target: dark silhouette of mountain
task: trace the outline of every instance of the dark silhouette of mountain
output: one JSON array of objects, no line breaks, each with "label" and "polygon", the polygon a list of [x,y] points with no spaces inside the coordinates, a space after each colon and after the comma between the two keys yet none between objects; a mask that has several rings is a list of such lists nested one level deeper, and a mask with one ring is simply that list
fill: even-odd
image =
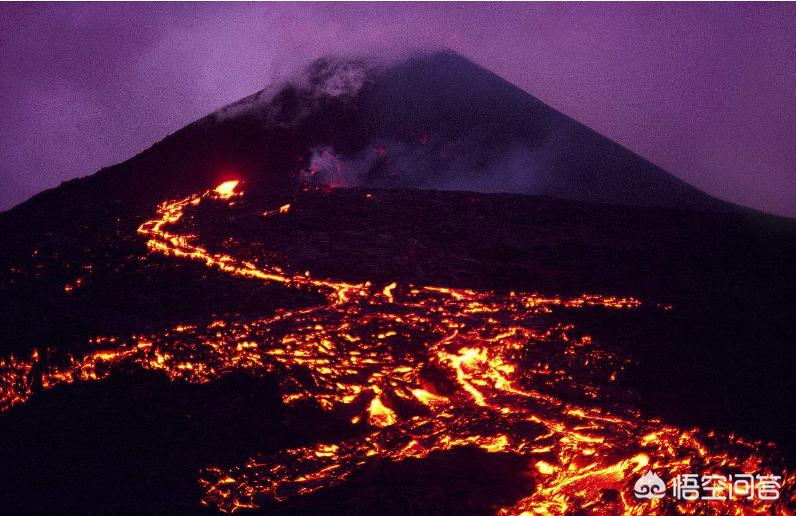
[{"label": "dark silhouette of mountain", "polygon": [[[302,76],[237,102],[188,126],[127,161],[40,194],[0,216],[0,360],[41,350],[40,369],[49,365],[47,347],[78,354],[98,350],[97,335],[150,335],[181,325],[203,327],[219,319],[232,323],[314,305],[318,294],[226,274],[198,262],[151,253],[137,229],[162,202],[211,189],[225,179],[241,179],[248,195],[233,206],[202,205],[186,225],[203,238],[337,280],[467,288],[500,293],[519,291],[575,296],[587,292],[641,298],[640,310],[607,315],[596,308],[567,313],[565,322],[619,349],[632,359],[615,384],[640,396],[635,406],[644,414],[686,427],[693,425],[777,442],[789,465],[796,464],[794,401],[796,374],[793,324],[796,223],[739,208],[708,196],[458,55],[439,53],[385,66],[362,60],[323,59],[312,64]],[[285,405],[279,390],[280,371],[258,377],[243,370],[208,383],[171,382],[155,367],[151,370],[118,370],[100,382],[77,382],[48,388],[33,382],[31,400],[0,413],[0,436],[11,445],[2,449],[2,506],[13,512],[210,512],[198,506],[197,470],[209,464],[237,464],[258,453],[351,437],[351,419],[312,403]],[[540,477],[526,478],[528,465],[511,453],[462,447],[403,462],[375,461],[338,486],[281,503],[259,500],[263,512],[303,514],[396,512],[487,514],[528,494]],[[260,214],[301,197],[296,210],[277,220]],[[310,183],[353,187],[344,189],[300,189]],[[599,503],[616,503],[617,493],[605,493]]]},{"label": "dark silhouette of mountain", "polygon": [[368,134],[402,143],[414,159],[400,172],[409,176],[394,179],[376,178],[368,183],[493,192],[506,192],[549,195],[568,199],[617,204],[710,210],[727,209],[728,205],[705,194],[583,125],[560,113],[496,75],[455,54],[441,53],[429,57],[410,60],[379,75],[372,87],[365,91]]},{"label": "dark silhouette of mountain", "polygon": [[299,78],[244,99],[182,129],[128,161],[38,195],[28,202],[79,203],[81,199],[154,200],[207,188],[227,172],[240,176],[282,181],[310,168],[316,156],[328,155],[331,161],[315,160],[320,180],[351,186],[379,186],[533,194],[604,203],[706,210],[728,210],[734,207],[697,190],[621,146],[555,110],[491,72],[454,53],[444,52],[414,57],[388,67],[361,61],[329,58],[316,61]]}]

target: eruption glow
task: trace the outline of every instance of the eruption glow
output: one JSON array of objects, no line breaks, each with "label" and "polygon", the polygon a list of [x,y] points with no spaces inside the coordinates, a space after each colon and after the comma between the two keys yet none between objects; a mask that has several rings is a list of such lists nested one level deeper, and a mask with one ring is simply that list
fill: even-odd
[{"label": "eruption glow", "polygon": [[[766,446],[695,429],[682,429],[641,415],[610,387],[629,362],[620,355],[602,348],[555,317],[563,311],[584,309],[633,310],[641,304],[637,299],[587,295],[571,298],[520,293],[500,294],[462,289],[392,284],[377,288],[369,283],[353,284],[289,272],[276,265],[238,258],[234,254],[206,248],[195,235],[180,231],[181,225],[205,204],[229,203],[240,194],[238,181],[228,181],[205,193],[161,204],[157,217],[142,224],[138,230],[153,253],[195,260],[231,275],[313,291],[324,299],[320,304],[249,321],[217,320],[204,327],[182,326],[147,336],[98,339],[102,349],[71,360],[69,367],[40,369],[38,352],[27,360],[9,359],[0,363],[0,408],[24,402],[32,395],[35,381],[47,389],[57,384],[100,379],[110,374],[110,365],[158,369],[175,381],[208,382],[234,370],[272,373],[279,382],[283,403],[311,402],[351,423],[351,438],[254,457],[233,467],[209,465],[200,472],[203,504],[228,512],[258,506],[258,500],[283,501],[340,483],[371,461],[421,459],[433,452],[468,447],[519,456],[527,461],[528,492],[512,506],[496,508],[500,514],[563,514],[575,511],[640,515],[686,509],[669,499],[634,500],[633,482],[645,472],[654,471],[670,483],[675,474],[692,472],[771,473]],[[689,502],[686,510],[714,514],[784,514],[796,498],[793,476],[785,472],[780,502],[751,500]],[[298,208],[294,205],[258,212],[289,217]]]}]

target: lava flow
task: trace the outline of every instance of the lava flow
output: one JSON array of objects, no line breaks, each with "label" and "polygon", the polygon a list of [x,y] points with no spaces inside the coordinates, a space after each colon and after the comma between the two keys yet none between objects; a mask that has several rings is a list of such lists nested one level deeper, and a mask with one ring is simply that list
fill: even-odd
[{"label": "lava flow", "polygon": [[[214,190],[161,204],[157,217],[142,224],[138,230],[153,253],[195,260],[228,274],[314,292],[322,301],[306,308],[277,311],[275,315],[247,320],[217,320],[204,327],[180,326],[151,335],[98,339],[101,349],[71,360],[65,367],[43,366],[37,352],[25,360],[11,358],[0,363],[0,409],[26,401],[34,392],[33,384],[48,388],[61,383],[101,379],[112,373],[112,365],[160,370],[175,381],[208,382],[235,370],[268,373],[277,379],[284,404],[313,403],[350,421],[350,438],[256,456],[238,465],[209,465],[199,472],[204,504],[226,512],[255,507],[264,500],[280,502],[338,484],[372,461],[417,459],[458,447],[479,447],[487,452],[513,454],[527,461],[527,495],[510,506],[494,508],[500,514],[565,514],[579,511],[618,514],[646,514],[658,512],[700,512],[704,514],[788,513],[796,498],[793,474],[771,469],[767,445],[694,429],[683,429],[640,415],[614,383],[630,361],[559,321],[558,313],[590,307],[599,310],[635,310],[641,303],[636,299],[588,295],[572,298],[519,293],[507,294],[428,286],[339,282],[211,249],[183,227],[203,204],[234,206],[242,195],[238,181],[227,181]],[[675,475],[689,473],[782,475],[781,497],[776,501],[740,498],[720,501],[675,501],[670,497],[641,501],[633,497],[634,482],[646,472],[657,472],[671,488]],[[259,212],[264,217],[288,217],[297,207],[293,204]]]}]

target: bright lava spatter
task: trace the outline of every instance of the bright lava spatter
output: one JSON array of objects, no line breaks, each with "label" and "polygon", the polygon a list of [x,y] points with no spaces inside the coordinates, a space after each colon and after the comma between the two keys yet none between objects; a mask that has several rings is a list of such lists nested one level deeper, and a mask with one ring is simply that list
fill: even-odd
[{"label": "bright lava spatter", "polygon": [[[179,233],[178,225],[200,203],[233,203],[241,194],[238,181],[227,181],[212,191],[159,205],[158,216],[138,228],[153,253],[193,259],[232,275],[315,291],[325,299],[318,305],[245,322],[217,320],[203,328],[182,326],[144,337],[97,339],[105,349],[71,359],[69,367],[41,370],[37,351],[26,361],[12,357],[0,362],[0,410],[28,400],[36,382],[43,387],[107,377],[110,364],[161,370],[173,381],[208,382],[237,369],[275,373],[284,403],[312,400],[325,410],[347,415],[353,427],[368,429],[350,439],[256,456],[232,468],[209,465],[199,472],[204,504],[229,512],[256,506],[256,499],[284,500],[335,485],[375,458],[399,461],[464,446],[522,456],[528,464],[528,495],[511,506],[497,509],[500,514],[563,514],[575,511],[636,515],[665,512],[716,514],[785,514],[796,499],[793,474],[768,468],[766,446],[736,437],[678,428],[656,419],[646,419],[631,408],[599,408],[606,387],[628,363],[623,357],[596,346],[588,336],[574,337],[573,326],[554,321],[555,311],[590,306],[613,310],[633,310],[640,301],[595,295],[566,298],[517,293],[505,294],[428,286],[353,284],[286,272],[276,265],[255,263],[203,248],[195,235]],[[774,503],[757,500],[675,502],[670,498],[640,502],[633,498],[633,482],[646,471],[655,471],[670,484],[677,473],[782,473],[781,499]],[[266,217],[287,215],[294,207],[287,205],[261,213]]]}]

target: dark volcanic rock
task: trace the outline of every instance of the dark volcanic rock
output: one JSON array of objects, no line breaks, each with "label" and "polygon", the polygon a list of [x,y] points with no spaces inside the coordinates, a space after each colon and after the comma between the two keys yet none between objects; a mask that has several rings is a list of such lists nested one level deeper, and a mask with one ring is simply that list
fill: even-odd
[{"label": "dark volcanic rock", "polygon": [[[29,356],[33,348],[55,347],[78,354],[94,336],[147,333],[178,324],[204,325],[217,318],[243,320],[314,303],[313,294],[231,277],[197,263],[150,255],[135,228],[153,215],[157,203],[207,189],[230,177],[242,178],[248,195],[228,211],[198,213],[200,240],[322,277],[382,284],[394,282],[565,295],[585,292],[639,297],[646,307],[672,305],[670,312],[645,308],[619,317],[582,310],[570,317],[583,331],[623,349],[637,364],[621,381],[639,393],[643,412],[677,423],[723,429],[778,442],[794,464],[796,361],[792,315],[796,306],[795,222],[738,210],[700,192],[461,57],[442,52],[385,68],[356,62],[328,60],[316,62],[303,80],[253,97],[192,124],[130,160],[42,194],[0,216],[0,357]],[[11,512],[189,512],[198,509],[197,470],[209,464],[230,464],[261,452],[337,438],[341,421],[313,406],[283,407],[271,377],[231,376],[202,386],[170,382],[158,373],[123,373],[96,383],[79,383],[45,391],[0,416],[2,507]],[[373,462],[341,485],[266,510],[289,513],[486,513],[530,493],[534,483],[514,457],[461,448],[402,463]],[[297,179],[359,187],[305,195],[297,187]],[[261,218],[261,211],[288,202],[302,207],[279,217]],[[509,191],[542,196],[436,190]]]},{"label": "dark volcanic rock", "polygon": [[436,452],[425,458],[392,463],[379,462],[371,465],[340,486],[321,491],[316,494],[295,499],[283,505],[270,504],[263,506],[259,513],[281,515],[295,514],[312,515],[344,514],[351,515],[461,514],[484,515],[494,514],[499,507],[512,504],[533,491],[534,482],[526,463],[509,454],[492,454],[476,448],[462,448],[445,452]]}]

